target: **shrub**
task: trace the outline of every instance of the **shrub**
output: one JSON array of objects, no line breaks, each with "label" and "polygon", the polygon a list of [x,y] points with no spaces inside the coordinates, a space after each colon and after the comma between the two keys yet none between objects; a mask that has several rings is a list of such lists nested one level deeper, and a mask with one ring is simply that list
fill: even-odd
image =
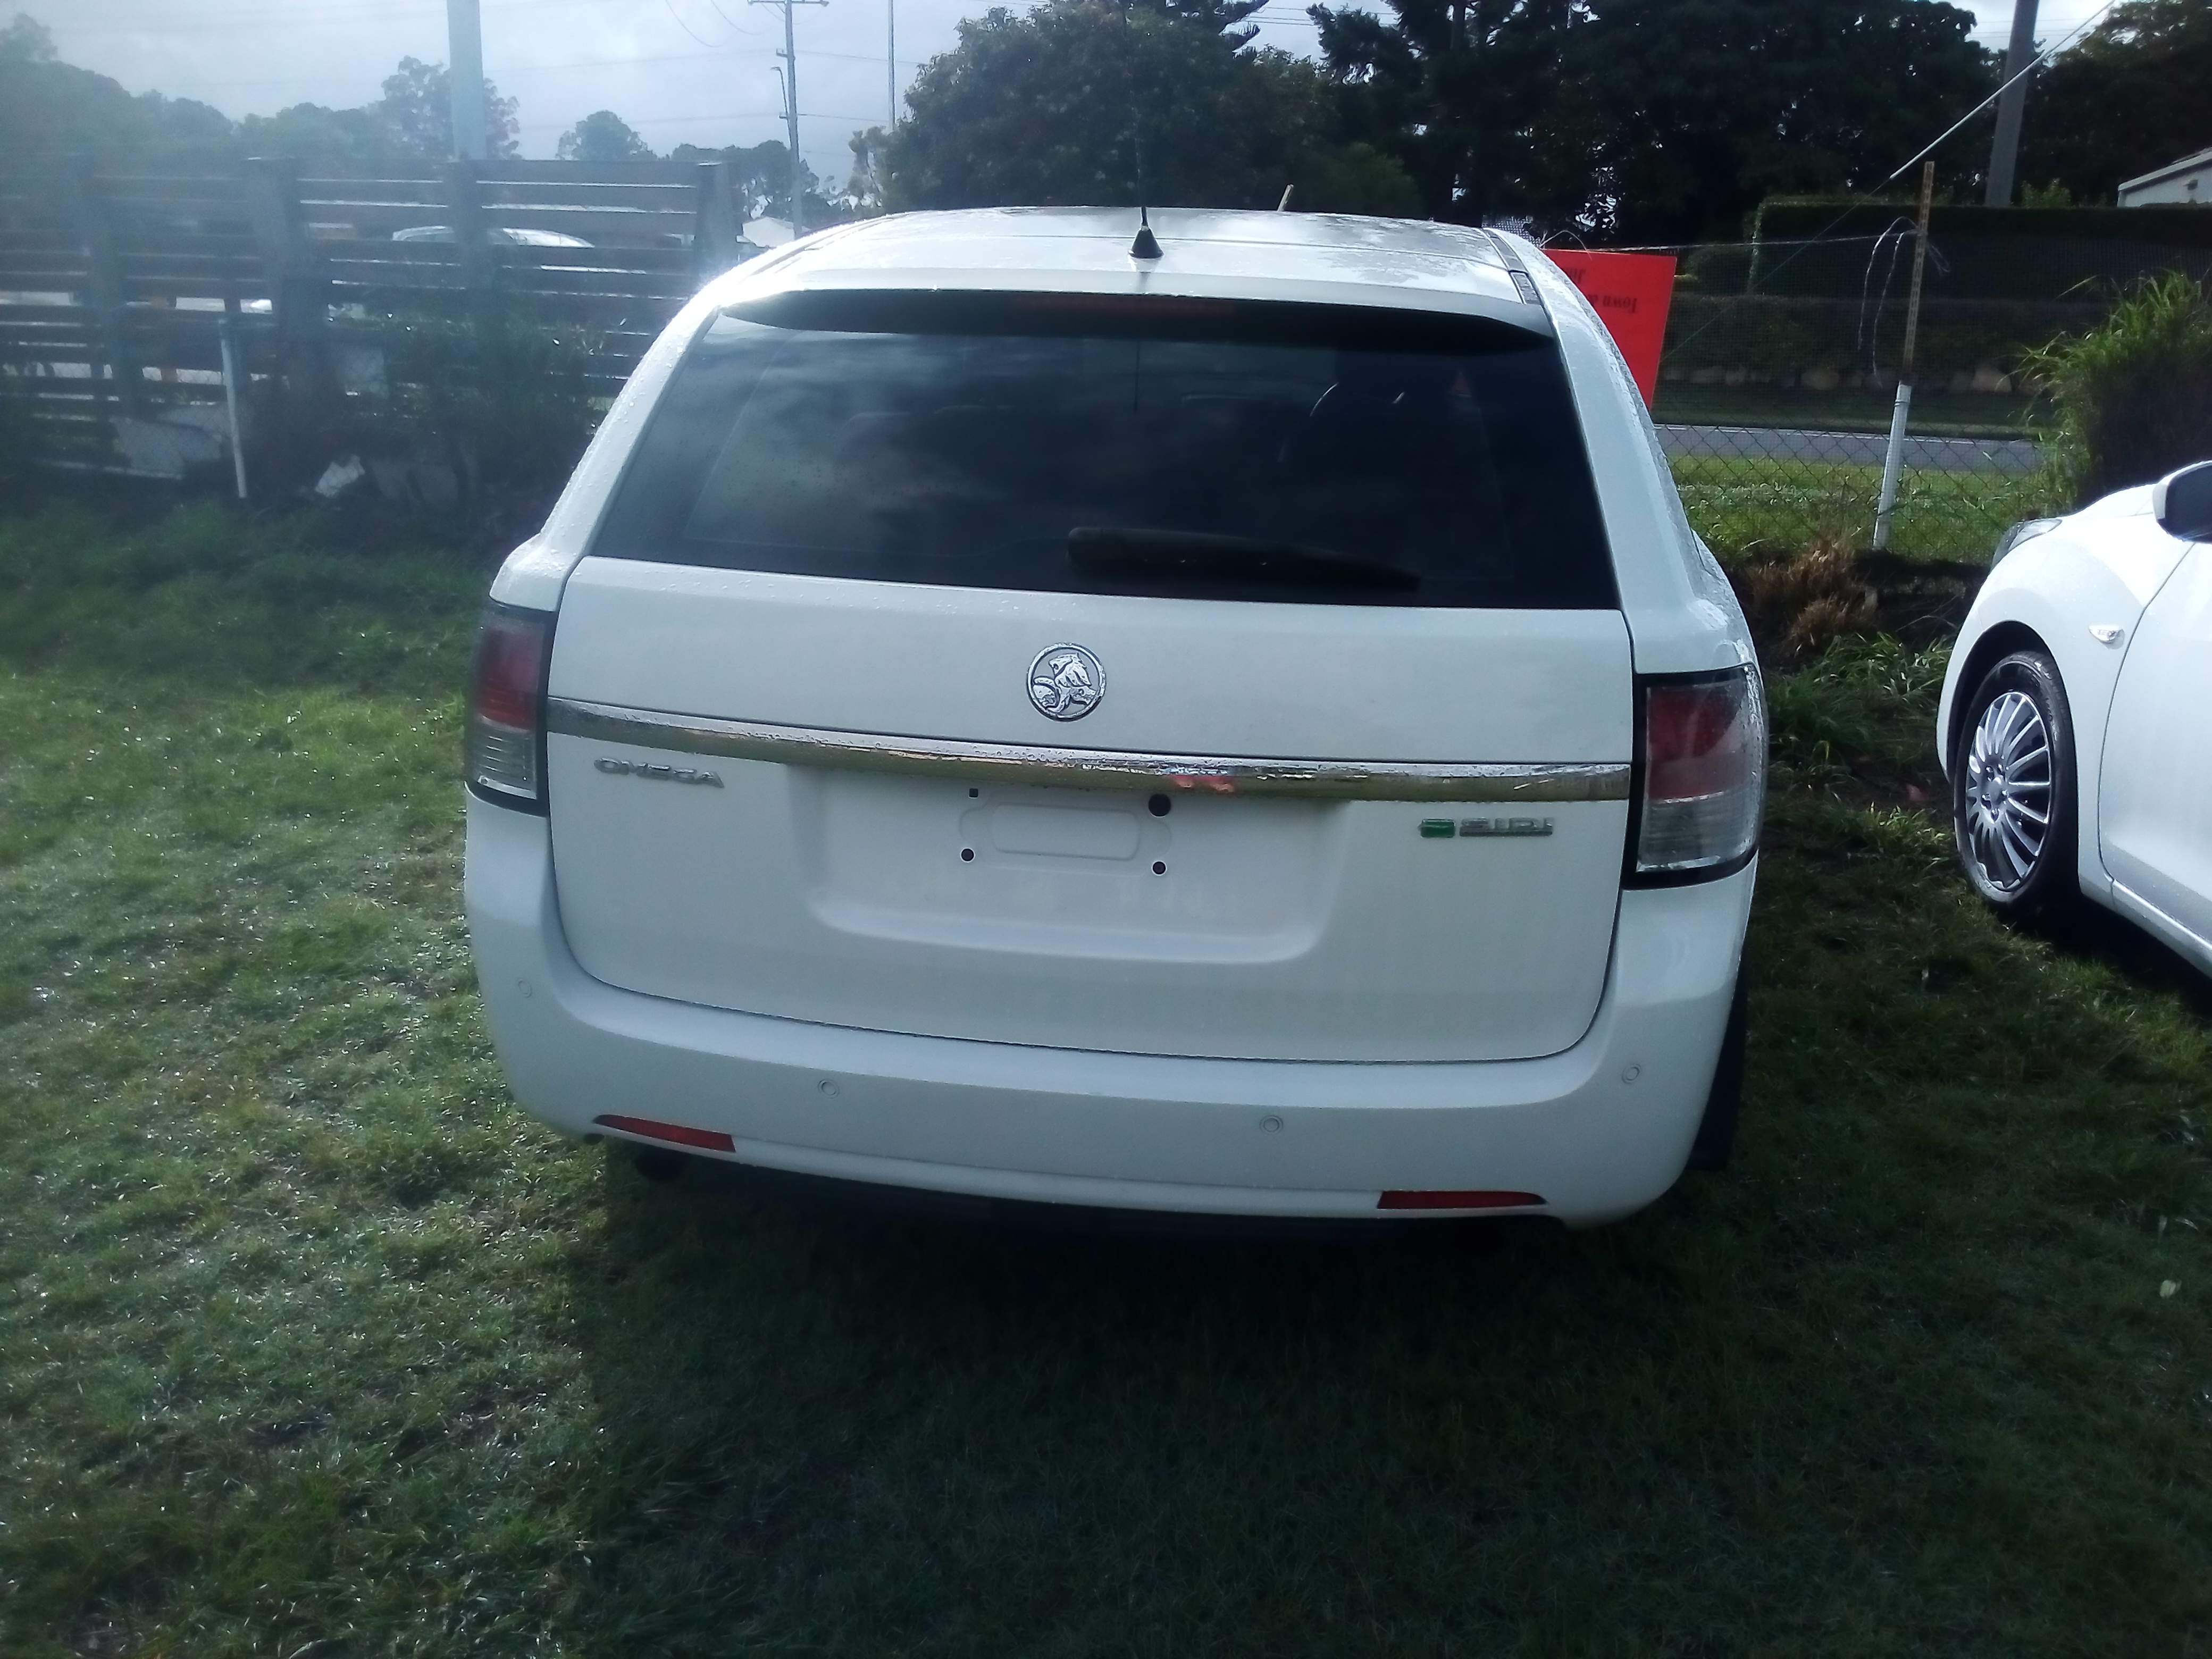
[{"label": "shrub", "polygon": [[2184,274],[2171,272],[2140,282],[2123,296],[2103,325],[2086,333],[2055,341],[2033,356],[2030,366],[2052,387],[2057,409],[2054,434],[2058,465],[2076,500],[2085,502],[2119,489],[2150,482],[2184,465],[2212,457],[2212,289]]},{"label": "shrub", "polygon": [[604,411],[591,381],[597,342],[585,331],[535,317],[520,307],[504,306],[470,319],[395,311],[370,325],[368,332],[382,348],[387,395],[367,407],[359,416],[363,451],[397,459],[440,461],[451,467],[465,501],[475,514],[550,501],[577,461]]}]

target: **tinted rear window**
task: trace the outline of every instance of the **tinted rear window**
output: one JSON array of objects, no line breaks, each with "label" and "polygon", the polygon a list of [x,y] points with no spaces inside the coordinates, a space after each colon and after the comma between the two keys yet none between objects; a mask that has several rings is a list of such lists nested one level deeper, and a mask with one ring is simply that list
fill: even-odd
[{"label": "tinted rear window", "polygon": [[1460,607],[1610,608],[1618,602],[1586,453],[1555,343],[1501,323],[1418,313],[1191,300],[880,293],[787,295],[716,316],[687,354],[650,422],[593,549],[602,556],[883,580],[1006,589]]}]

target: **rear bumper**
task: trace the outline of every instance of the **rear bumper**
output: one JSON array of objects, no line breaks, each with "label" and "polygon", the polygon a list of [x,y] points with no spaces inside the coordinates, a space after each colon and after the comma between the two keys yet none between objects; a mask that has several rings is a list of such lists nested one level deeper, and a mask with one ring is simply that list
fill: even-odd
[{"label": "rear bumper", "polygon": [[468,918],[491,1031],[514,1091],[526,1109],[566,1133],[596,1133],[600,1114],[622,1114],[728,1133],[739,1162],[797,1173],[1002,1199],[1196,1213],[1390,1219],[1453,1212],[1377,1210],[1386,1190],[1508,1191],[1541,1194],[1540,1213],[1588,1225],[1628,1214],[1663,1194],[1682,1170],[1709,1090],[1729,1011],[1756,867],[1707,884],[1624,893],[1605,996],[1590,1029],[1571,1050],[1540,1060],[1394,1065],[1228,1060],[1028,1048],[827,1026],[685,1005],[615,988],[586,975],[569,953],[559,923],[547,821],[470,799],[466,876]]}]

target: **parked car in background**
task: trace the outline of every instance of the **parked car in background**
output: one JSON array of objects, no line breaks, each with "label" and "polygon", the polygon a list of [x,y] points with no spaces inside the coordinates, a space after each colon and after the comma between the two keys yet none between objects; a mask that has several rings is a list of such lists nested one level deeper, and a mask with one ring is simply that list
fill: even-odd
[{"label": "parked car in background", "polygon": [[[513,246],[544,247],[590,247],[591,242],[568,234],[524,227],[494,226],[485,228],[485,240]],[[456,240],[453,228],[445,224],[404,228],[392,233],[391,240],[396,242],[451,244]]]},{"label": "parked car in background", "polygon": [[558,1127],[811,1175],[994,1198],[1153,1211],[1300,1217],[1543,1216],[1587,1224],[1633,1212],[1729,1144],[1743,1030],[1737,967],[1753,886],[1765,758],[1763,693],[1747,631],[1725,580],[1688,526],[1638,392],[1598,317],[1528,242],[1480,229],[1321,215],[1165,212],[1033,209],[892,216],[827,230],[745,264],[704,289],[646,356],[545,526],[498,574],[472,668],[466,903],[493,1034],[518,1098]]},{"label": "parked car in background", "polygon": [[2212,461],[2179,471],[2156,484],[2117,492],[2068,517],[2026,522],[2008,532],[1954,651],[1939,712],[1938,745],[1950,781],[1960,858],[1972,883],[1998,910],[2023,915],[2065,906],[2085,896],[2134,920],[2203,967],[2212,970]]}]

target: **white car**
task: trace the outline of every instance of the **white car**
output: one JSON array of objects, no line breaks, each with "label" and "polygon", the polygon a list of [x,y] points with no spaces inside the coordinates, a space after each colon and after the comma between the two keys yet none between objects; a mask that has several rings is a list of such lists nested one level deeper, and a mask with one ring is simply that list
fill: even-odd
[{"label": "white car", "polygon": [[[485,240],[513,246],[539,247],[586,248],[593,245],[586,240],[568,234],[522,227],[490,226],[484,230]],[[402,243],[453,244],[457,240],[454,229],[447,224],[404,228],[392,233],[391,240]]]},{"label": "white car", "polygon": [[1938,746],[1950,779],[1960,860],[1975,887],[1999,910],[2024,915],[2063,907],[2083,895],[2136,921],[2202,966],[2212,970],[2212,461],[2181,470],[2154,485],[2118,491],[2066,518],[2030,521],[2008,531],[1954,649],[1938,715]]},{"label": "white car", "polygon": [[1735,1111],[1736,984],[1763,792],[1765,715],[1750,637],[1723,577],[1688,526],[1634,385],[1596,315],[1534,247],[1513,237],[1443,225],[1296,214],[1013,210],[896,216],[830,229],[746,264],[700,293],[646,356],[544,528],[498,574],[475,663],[468,750],[467,907],[492,1032],[517,1097],[561,1129],[824,1177],[997,1199],[1217,1216],[1619,1218],[1725,1152]]}]

